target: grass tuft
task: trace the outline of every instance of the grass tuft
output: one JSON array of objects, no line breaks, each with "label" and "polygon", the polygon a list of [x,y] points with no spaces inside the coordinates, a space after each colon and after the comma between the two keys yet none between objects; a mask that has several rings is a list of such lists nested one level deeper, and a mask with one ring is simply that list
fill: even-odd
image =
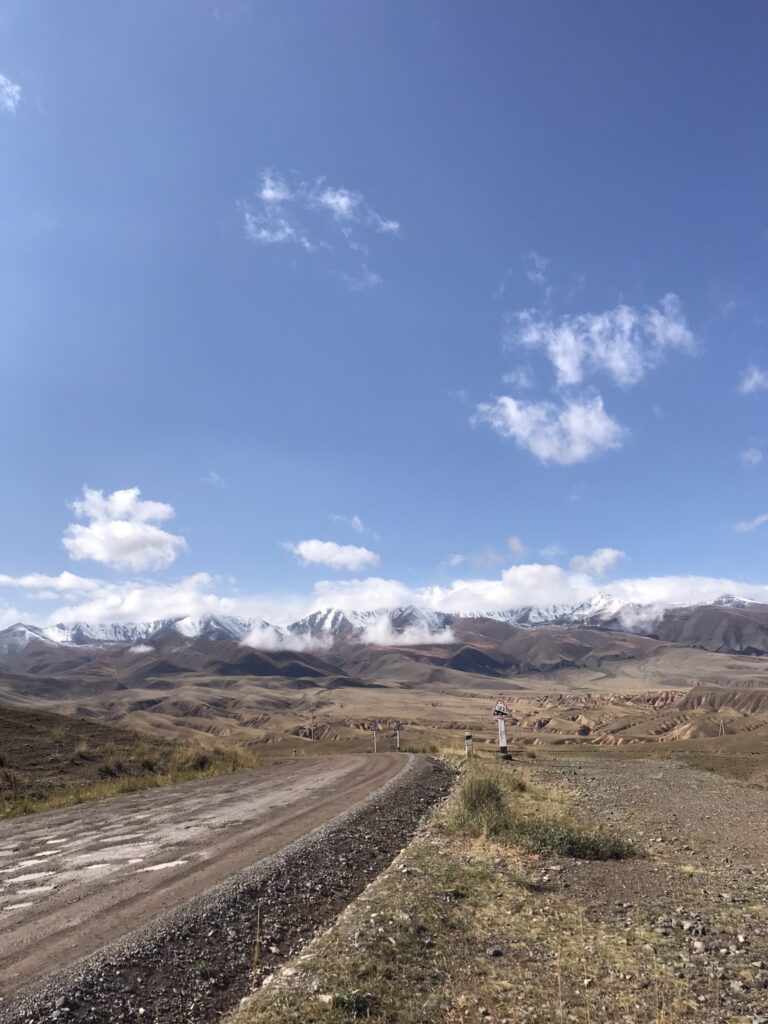
[{"label": "grass tuft", "polygon": [[633,846],[617,835],[602,829],[592,829],[554,816],[538,807],[534,798],[527,806],[516,800],[521,794],[531,794],[530,788],[520,777],[505,770],[494,770],[484,766],[471,766],[459,785],[455,803],[445,818],[450,829],[477,837],[483,837],[511,845],[518,845],[535,852],[552,851],[579,859],[598,860],[623,859],[635,855]]}]

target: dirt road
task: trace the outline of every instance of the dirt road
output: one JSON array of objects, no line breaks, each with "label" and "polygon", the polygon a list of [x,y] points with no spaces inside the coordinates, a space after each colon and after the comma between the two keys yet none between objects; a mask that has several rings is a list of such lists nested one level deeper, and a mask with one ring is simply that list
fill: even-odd
[{"label": "dirt road", "polygon": [[279,849],[374,792],[408,763],[411,757],[382,753],[376,757],[354,755],[297,760],[251,772],[206,779],[0,823],[0,996],[6,996],[94,951]]}]

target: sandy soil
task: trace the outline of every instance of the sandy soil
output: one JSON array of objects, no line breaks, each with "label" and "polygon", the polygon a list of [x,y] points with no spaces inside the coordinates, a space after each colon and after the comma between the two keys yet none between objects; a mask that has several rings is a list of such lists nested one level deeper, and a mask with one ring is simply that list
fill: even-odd
[{"label": "sandy soil", "polygon": [[100,948],[231,875],[278,850],[379,788],[408,762],[408,756],[385,755],[328,757],[317,760],[304,758],[252,772],[202,780],[0,823],[0,995],[6,996]]}]

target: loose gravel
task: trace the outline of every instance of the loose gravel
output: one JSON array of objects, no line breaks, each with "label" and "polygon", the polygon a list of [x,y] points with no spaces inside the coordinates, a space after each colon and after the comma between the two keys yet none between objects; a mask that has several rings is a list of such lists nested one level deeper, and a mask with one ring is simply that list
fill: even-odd
[{"label": "loose gravel", "polygon": [[62,1022],[176,1024],[214,1021],[244,997],[259,977],[270,974],[340,913],[410,840],[425,812],[448,793],[454,776],[450,769],[435,760],[419,758],[372,796],[328,824],[310,833],[278,854],[242,872],[191,901],[42,984],[0,1002],[0,1024],[44,1024]]}]

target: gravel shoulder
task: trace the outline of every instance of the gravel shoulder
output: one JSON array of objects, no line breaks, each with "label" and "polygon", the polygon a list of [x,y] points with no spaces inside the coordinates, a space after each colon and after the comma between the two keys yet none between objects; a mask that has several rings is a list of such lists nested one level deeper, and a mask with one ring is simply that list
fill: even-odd
[{"label": "gravel shoulder", "polygon": [[[352,763],[356,784],[365,777],[366,792],[353,799],[354,786],[341,787],[337,798],[343,807],[355,806],[286,846],[286,833],[270,839],[284,849],[222,882],[57,975],[0,1000],[0,1023],[79,1021],[106,1022],[139,1020],[167,1024],[213,1020],[248,991],[253,979],[301,947],[319,927],[325,926],[407,843],[427,809],[448,791],[453,775],[446,767],[424,758],[384,755],[336,760]],[[264,856],[264,848],[251,845],[249,864]],[[80,926],[85,933],[101,923],[83,919]],[[301,834],[313,825],[305,814],[301,819]],[[113,913],[105,903],[103,916]]]}]

